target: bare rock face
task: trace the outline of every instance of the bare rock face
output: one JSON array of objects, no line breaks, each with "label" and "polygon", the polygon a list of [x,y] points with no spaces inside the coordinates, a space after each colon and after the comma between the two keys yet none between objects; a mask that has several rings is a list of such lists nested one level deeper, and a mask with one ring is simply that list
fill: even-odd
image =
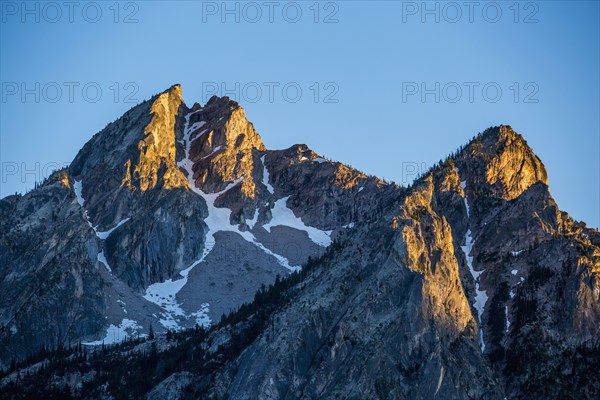
[{"label": "bare rock face", "polygon": [[271,180],[277,189],[276,194],[280,196],[289,196],[288,205],[309,224],[326,230],[330,230],[340,226],[345,226],[367,218],[374,212],[379,211],[390,198],[401,193],[401,189],[394,185],[389,185],[375,177],[371,177],[337,162],[332,162],[316,154],[305,145],[296,145],[285,150],[268,152],[265,160],[270,169]]},{"label": "bare rock face", "polygon": [[96,232],[111,232],[110,236],[102,239],[101,247],[113,273],[135,290],[141,291],[150,284],[168,279],[193,262],[202,252],[206,227],[202,221],[207,215],[206,205],[190,192],[188,180],[177,164],[176,133],[182,126],[186,108],[182,98],[180,85],[175,85],[170,89],[135,107],[95,136],[81,150],[69,168],[70,173],[82,186],[83,206]]},{"label": "bare rock face", "polygon": [[144,131],[145,137],[137,143],[138,160],[127,160],[125,164],[125,173],[121,186],[126,185],[131,189],[138,189],[142,192],[155,187],[160,183],[165,189],[170,189],[182,187],[188,187],[188,183],[176,164],[175,130],[181,111],[185,107],[181,94],[181,87],[176,85],[166,92],[159,95],[152,103],[150,109],[151,119]]},{"label": "bare rock face", "polygon": [[[575,393],[584,398],[598,391],[598,381],[588,385],[576,383],[588,374],[593,365],[573,361],[573,354],[594,350],[600,326],[599,314],[600,298],[597,287],[598,277],[598,233],[573,220],[559,209],[548,190],[545,168],[520,135],[508,127],[490,128],[475,139],[450,163],[433,174],[440,187],[449,186],[455,188],[439,197],[438,208],[449,220],[457,237],[458,246],[463,249],[463,282],[479,320],[483,352],[505,378],[507,397],[553,398],[558,392],[560,398],[569,398]],[[547,382],[559,377],[568,381],[559,388]],[[466,213],[459,212],[460,196],[467,207]],[[471,266],[465,249],[470,250]],[[459,190],[456,185],[457,179],[462,186]]]},{"label": "bare rock face", "polygon": [[423,297],[427,299],[425,306],[427,314],[439,325],[440,329],[447,329],[445,333],[454,335],[466,331],[470,324],[471,332],[475,322],[471,314],[469,302],[464,294],[459,277],[459,266],[456,258],[453,238],[450,226],[446,219],[436,214],[432,207],[434,188],[431,177],[427,178],[405,201],[401,208],[402,213],[394,219],[394,224],[403,234],[396,243],[398,256],[401,265],[424,276],[423,283]]},{"label": "bare rock face", "polygon": [[5,367],[12,358],[21,358],[42,347],[53,348],[58,344],[72,343],[80,337],[95,333],[104,326],[105,286],[97,262],[98,245],[91,233],[71,188],[72,182],[66,172],[52,175],[46,184],[24,196],[11,196],[0,201],[0,306],[0,324],[2,328],[0,338],[0,366]]},{"label": "bare rock face", "polygon": [[180,126],[185,106],[181,97],[181,88],[177,85],[168,90],[133,108],[93,137],[80,151],[69,168],[71,175],[84,186],[82,194],[86,202],[86,207],[93,223],[103,231],[110,228],[136,207],[136,202],[149,190],[189,188],[188,181],[176,164],[175,132]]},{"label": "bare rock face", "polygon": [[218,192],[225,188],[227,183],[242,177],[241,191],[244,196],[250,199],[254,198],[256,188],[252,178],[255,161],[253,157],[253,150],[265,151],[266,149],[260,137],[246,117],[244,110],[235,102],[226,97],[220,98],[213,96],[204,107],[194,106],[189,116],[189,127],[198,126],[190,131],[191,146],[190,151],[190,158],[193,163],[194,180],[199,188],[208,193]]},{"label": "bare rock face", "polygon": [[512,130],[511,126],[502,126],[489,130],[470,144],[468,149],[469,167],[473,169],[472,174],[483,181],[477,181],[477,185],[484,182],[488,185],[480,185],[489,191],[491,196],[507,200],[511,200],[517,197],[525,190],[533,184],[537,182],[548,184],[546,171],[544,166],[537,156],[533,153],[522,136]]}]

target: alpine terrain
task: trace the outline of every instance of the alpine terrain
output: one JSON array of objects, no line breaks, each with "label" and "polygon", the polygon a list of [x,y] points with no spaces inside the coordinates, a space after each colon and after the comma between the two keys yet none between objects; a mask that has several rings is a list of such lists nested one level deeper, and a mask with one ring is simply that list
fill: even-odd
[{"label": "alpine terrain", "polygon": [[179,84],[133,108],[92,137],[67,168],[55,172],[32,192],[0,199],[0,398],[184,399],[600,399],[600,234],[559,209],[549,191],[546,169],[522,136],[506,125],[485,129],[406,188],[384,181],[319,155],[302,143],[283,150],[268,150],[238,103],[223,96],[189,107],[183,101]]}]

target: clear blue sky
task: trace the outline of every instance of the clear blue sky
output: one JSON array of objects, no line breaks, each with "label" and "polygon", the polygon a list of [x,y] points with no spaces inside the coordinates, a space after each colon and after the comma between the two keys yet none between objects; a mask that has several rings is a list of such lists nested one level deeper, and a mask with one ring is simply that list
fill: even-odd
[{"label": "clear blue sky", "polygon": [[[548,168],[551,190],[561,208],[594,227],[600,226],[599,2],[521,2],[482,2],[473,10],[462,3],[426,3],[433,14],[424,13],[422,2],[364,1],[340,2],[283,2],[271,7],[263,2],[228,2],[226,11],[222,2],[166,1],[121,2],[116,9],[113,2],[76,2],[72,11],[62,3],[2,2],[1,44],[1,196],[30,188],[54,165],[68,163],[91,136],[135,104],[126,100],[143,100],[175,83],[182,83],[186,103],[204,102],[211,93],[228,94],[241,102],[269,149],[285,148],[295,143],[306,143],[317,152],[383,178],[406,184],[411,182],[415,165],[425,169],[479,132],[492,125],[509,124],[525,137]],[[103,94],[93,103],[98,86]],[[429,92],[421,99],[422,83]],[[73,98],[69,98],[69,85],[74,85]],[[298,87],[303,93],[295,103]]]}]

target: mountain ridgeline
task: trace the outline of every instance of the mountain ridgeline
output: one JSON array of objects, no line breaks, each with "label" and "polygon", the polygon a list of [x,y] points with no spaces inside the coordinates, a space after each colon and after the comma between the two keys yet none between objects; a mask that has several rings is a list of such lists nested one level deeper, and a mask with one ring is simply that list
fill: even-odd
[{"label": "mountain ridgeline", "polygon": [[135,107],[98,133],[82,148],[68,168],[56,172],[36,190],[0,200],[0,392],[7,398],[394,399],[579,399],[600,397],[600,234],[560,210],[550,194],[545,167],[521,136],[506,125],[487,129],[405,189],[316,154],[305,145],[269,151],[237,102],[213,96],[206,105],[185,106],[178,85]]}]

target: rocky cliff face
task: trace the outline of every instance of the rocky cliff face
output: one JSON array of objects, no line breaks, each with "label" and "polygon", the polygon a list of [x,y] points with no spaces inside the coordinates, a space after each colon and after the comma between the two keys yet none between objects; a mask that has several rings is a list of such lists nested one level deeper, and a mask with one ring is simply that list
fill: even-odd
[{"label": "rocky cliff face", "polygon": [[478,346],[477,324],[460,281],[459,270],[451,228],[446,219],[434,211],[435,195],[433,183],[429,176],[410,195],[389,209],[373,223],[360,224],[344,236],[341,249],[323,264],[302,283],[302,288],[284,309],[272,316],[267,330],[232,363],[217,375],[216,383],[211,390],[214,398],[252,399],[383,398],[461,398],[468,396],[475,398],[502,398],[502,390]]},{"label": "rocky cliff face", "polygon": [[65,172],[52,176],[44,186],[24,196],[10,196],[0,201],[0,230],[2,234],[0,242],[0,279],[1,283],[0,298],[1,338],[0,351],[3,366],[7,365],[11,357],[25,355],[42,345],[52,347],[101,330],[104,324],[103,306],[106,294],[106,286],[96,265],[98,244],[85,221],[72,189],[72,183]]},{"label": "rocky cliff face", "polygon": [[[226,98],[213,98],[205,105],[186,107],[176,86],[133,109],[92,138],[71,165],[25,196],[11,196],[0,201],[0,211],[2,363],[42,344],[50,347],[83,339],[97,345],[116,336],[143,334],[151,323],[158,332],[214,323],[210,331],[191,330],[175,340],[163,337],[112,352],[99,362],[69,360],[69,378],[62,372],[30,370],[50,383],[39,385],[16,382],[17,371],[0,381],[0,387],[46,394],[63,384],[71,394],[86,398],[112,397],[128,389],[156,398],[271,399],[468,399],[580,399],[600,396],[600,287],[600,234],[560,210],[550,194],[544,166],[522,137],[506,125],[486,130],[408,188],[399,188],[318,155],[303,144],[283,150],[267,150],[240,105]],[[111,378],[106,364],[138,371]],[[255,298],[254,302],[216,326],[220,316]],[[306,269],[283,280],[274,278],[299,269],[311,257]],[[147,372],[146,390],[139,389],[140,375]],[[275,281],[275,287],[268,292],[258,289]]]},{"label": "rocky cliff face", "polygon": [[[594,347],[600,332],[598,308],[600,304],[598,284],[599,233],[572,219],[559,209],[549,192],[545,169],[521,136],[508,127],[503,126],[489,131],[472,142],[455,161],[465,193],[466,204],[470,206],[469,226],[471,237],[472,270],[478,279],[474,293],[481,298],[480,327],[485,347],[484,352],[505,375],[507,394],[513,397],[523,393],[540,397],[556,395],[556,386],[548,383],[559,377],[570,383],[561,387],[561,397],[568,398],[578,392],[583,398],[589,395],[588,388],[583,379],[588,372],[589,365],[575,361],[578,349]],[[486,156],[491,151],[485,149],[496,149],[492,157]],[[488,158],[489,162],[481,164],[479,160]]]}]

